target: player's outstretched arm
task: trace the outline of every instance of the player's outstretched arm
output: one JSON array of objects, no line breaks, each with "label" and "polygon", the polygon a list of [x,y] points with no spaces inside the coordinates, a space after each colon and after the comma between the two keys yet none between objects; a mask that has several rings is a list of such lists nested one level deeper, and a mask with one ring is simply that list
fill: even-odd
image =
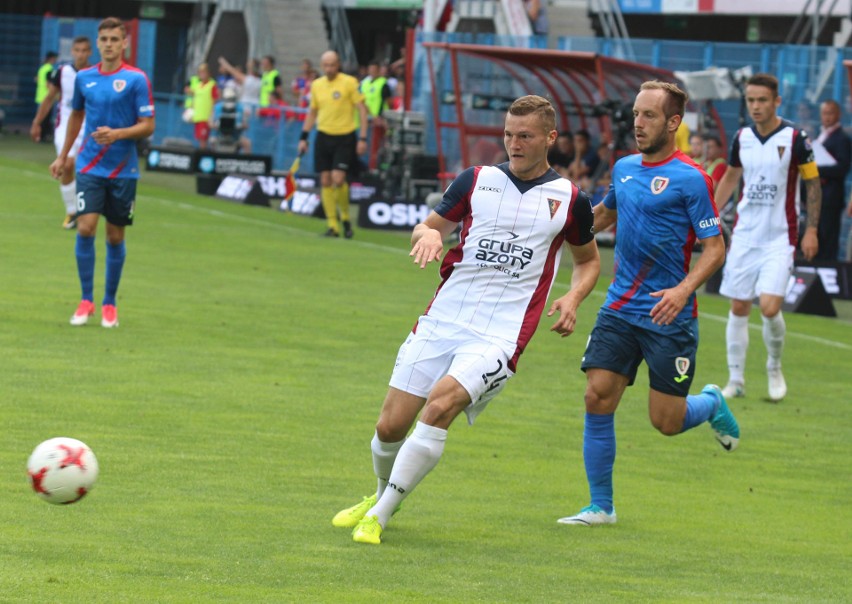
[{"label": "player's outstretched arm", "polygon": [[412,232],[411,241],[412,248],[409,255],[415,264],[419,264],[422,270],[429,262],[440,260],[443,252],[443,239],[456,229],[457,224],[442,217],[433,210],[423,222],[415,226]]},{"label": "player's outstretched arm", "polygon": [[742,167],[737,167],[729,165],[724,174],[715,187],[714,196],[719,213],[726,206],[732,195],[735,188],[739,181],[743,171]]},{"label": "player's outstretched arm", "polygon": [[725,245],[723,237],[719,235],[700,240],[703,251],[695,265],[689,272],[684,280],[674,287],[650,293],[651,297],[660,299],[658,303],[651,309],[650,314],[653,324],[668,325],[674,321],[682,310],[691,295],[712,275],[725,263]]},{"label": "player's outstretched arm", "polygon": [[48,114],[56,101],[60,95],[60,88],[50,82],[48,85],[48,93],[39,106],[37,113],[31,125],[30,135],[33,141],[40,142],[42,133],[41,124]]},{"label": "player's outstretched arm", "polygon": [[581,246],[575,246],[569,245],[573,260],[573,270],[570,291],[553,302],[547,314],[548,318],[558,312],[559,318],[550,329],[564,337],[572,334],[576,325],[577,311],[581,303],[594,288],[600,273],[600,257],[596,242],[593,238],[589,243]]},{"label": "player's outstretched arm", "polygon": [[82,126],[85,116],[85,110],[72,110],[69,117],[66,130],[66,137],[63,146],[59,154],[49,168],[51,174],[53,178],[59,179],[63,174],[68,154]]}]

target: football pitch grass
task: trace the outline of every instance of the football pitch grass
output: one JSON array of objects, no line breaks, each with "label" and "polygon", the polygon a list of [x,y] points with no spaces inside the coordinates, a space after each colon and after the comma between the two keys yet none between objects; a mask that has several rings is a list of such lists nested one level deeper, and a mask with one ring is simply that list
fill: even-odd
[{"label": "football pitch grass", "polygon": [[[62,209],[57,184],[46,175],[53,148],[10,136],[0,139],[0,252],[2,256],[0,414],[5,440],[0,452],[0,602],[840,602],[852,600],[850,459],[852,372],[852,305],[838,302],[839,319],[789,314],[784,369],[790,392],[781,404],[767,403],[760,318],[751,314],[746,398],[731,401],[743,433],[738,451],[725,453],[705,425],[672,439],[658,434],[648,422],[645,366],[616,413],[618,452],[614,479],[618,525],[590,529],[557,525],[556,519],[576,512],[589,502],[582,457],[584,377],[578,363],[612,271],[612,250],[602,249],[603,271],[596,290],[581,309],[577,333],[565,340],[550,332],[547,316],[519,364],[519,373],[471,428],[460,418],[450,430],[444,458],[396,514],[379,547],[354,544],[347,530],[332,528],[331,516],[375,489],[368,445],[398,347],[439,284],[436,265],[422,271],[409,263],[407,234],[357,230],[354,241],[324,239],[321,221],[194,195],[192,178],[143,172],[137,199],[136,225],[127,232],[127,261],[118,298],[120,328],[67,325],[80,296],[73,253],[75,233],[61,230]],[[28,485],[25,463],[35,445],[54,435],[78,438],[93,448],[101,465],[100,481],[88,497],[69,507],[41,503]],[[694,390],[726,379],[724,337],[727,302],[717,296],[700,296],[701,338]],[[96,305],[103,293],[104,238],[102,225],[97,237]],[[550,298],[565,291],[571,275],[566,263]]]}]

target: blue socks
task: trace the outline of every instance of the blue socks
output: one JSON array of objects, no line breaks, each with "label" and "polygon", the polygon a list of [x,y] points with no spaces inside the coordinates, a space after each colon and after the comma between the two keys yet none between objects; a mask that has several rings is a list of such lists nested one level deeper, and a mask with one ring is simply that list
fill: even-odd
[{"label": "blue socks", "polygon": [[76,239],[75,253],[79,277],[82,291],[82,300],[93,301],[93,285],[95,262],[95,246],[94,248],[95,237],[83,237],[78,233]]},{"label": "blue socks", "polygon": [[597,415],[586,412],[585,419],[583,450],[585,467],[591,495],[591,503],[600,507],[608,513],[613,511],[613,498],[612,475],[616,452],[616,445],[614,423],[614,415]]},{"label": "blue socks", "polygon": [[[95,250],[95,237],[85,237],[77,234],[75,250],[78,271],[82,292],[81,300],[93,301],[94,277],[96,255]],[[106,243],[106,268],[105,293],[102,304],[116,305],[115,299],[122,272],[126,254],[125,242],[114,245]]]},{"label": "blue socks", "polygon": [[716,409],[718,402],[715,396],[709,393],[702,392],[696,395],[687,395],[686,400],[687,408],[681,432],[684,432],[710,419]]},{"label": "blue socks", "polygon": [[[613,510],[613,496],[612,475],[616,452],[616,444],[614,422],[614,415],[599,415],[586,412],[585,419],[583,449],[585,468],[590,490],[591,502],[610,514]],[[688,430],[710,419],[715,411],[718,401],[711,393],[703,393],[687,396],[687,408],[682,431]]]},{"label": "blue socks", "polygon": [[126,254],[126,249],[124,241],[114,245],[107,243],[106,248],[106,268],[105,291],[103,301],[103,305],[116,305],[116,295],[121,276]]}]

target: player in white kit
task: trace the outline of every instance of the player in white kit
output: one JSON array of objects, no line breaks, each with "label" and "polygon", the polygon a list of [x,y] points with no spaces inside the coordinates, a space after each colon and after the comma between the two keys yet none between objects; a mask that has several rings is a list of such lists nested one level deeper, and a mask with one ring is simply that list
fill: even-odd
[{"label": "player in white kit", "polygon": [[787,285],[793,266],[798,235],[799,197],[799,177],[805,184],[807,210],[807,227],[801,240],[801,251],[808,261],[818,252],[817,232],[821,202],[821,188],[818,171],[806,133],[776,114],[782,98],[778,95],[778,80],[769,74],[756,74],[747,81],[745,92],[747,106],[754,125],[737,132],[733,141],[728,168],[716,188],[715,195],[721,211],[742,175],[743,185],[720,292],[732,300],[726,332],[729,381],[723,392],[726,398],[745,396],[744,370],[749,337],[748,321],[753,299],[758,295],[763,324],[763,337],[767,350],[768,399],[778,401],[786,397],[787,387],[781,369],[781,356],[784,344],[786,328],[781,309]]},{"label": "player in white kit", "polygon": [[[443,239],[461,225],[460,243],[446,254],[440,268],[441,282],[434,297],[400,349],[371,445],[377,488],[376,494],[335,515],[333,526],[353,528],[353,541],[379,545],[383,529],[399,504],[439,462],[450,424],[464,410],[470,423],[505,385],[516,369],[517,361],[537,327],[558,269],[563,242],[572,254],[574,266],[570,291],[550,304],[547,316],[560,315],[551,329],[565,337],[574,331],[578,306],[594,287],[601,267],[593,232],[593,216],[589,197],[549,167],[546,157],[557,138],[555,112],[549,101],[539,96],[524,96],[512,103],[505,120],[504,143],[510,161],[496,166],[476,166],[463,171],[448,188],[439,206],[413,230],[411,256],[422,269],[443,255]],[[412,434],[408,434],[422,410]]]},{"label": "player in white kit", "polygon": [[[71,112],[71,103],[77,71],[89,67],[89,61],[92,51],[91,43],[88,37],[81,36],[73,39],[71,51],[73,62],[69,64],[63,64],[53,71],[48,80],[48,95],[41,104],[31,126],[30,136],[37,142],[41,139],[41,123],[58,100],[58,108],[54,136],[54,142],[58,156],[65,141],[67,123]],[[84,127],[82,127],[71,149],[60,183],[60,192],[67,212],[63,224],[64,229],[73,229],[76,225],[76,206],[75,159],[83,140]]]}]

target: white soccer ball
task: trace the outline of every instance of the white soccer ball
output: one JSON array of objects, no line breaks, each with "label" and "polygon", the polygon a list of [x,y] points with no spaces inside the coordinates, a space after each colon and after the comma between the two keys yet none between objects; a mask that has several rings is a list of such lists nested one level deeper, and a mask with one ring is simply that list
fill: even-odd
[{"label": "white soccer ball", "polygon": [[81,441],[66,437],[56,437],[43,442],[37,446],[29,458],[27,468],[32,487],[39,497],[52,504],[70,504],[80,500],[92,489],[98,476],[99,468],[97,460],[91,449]]}]

